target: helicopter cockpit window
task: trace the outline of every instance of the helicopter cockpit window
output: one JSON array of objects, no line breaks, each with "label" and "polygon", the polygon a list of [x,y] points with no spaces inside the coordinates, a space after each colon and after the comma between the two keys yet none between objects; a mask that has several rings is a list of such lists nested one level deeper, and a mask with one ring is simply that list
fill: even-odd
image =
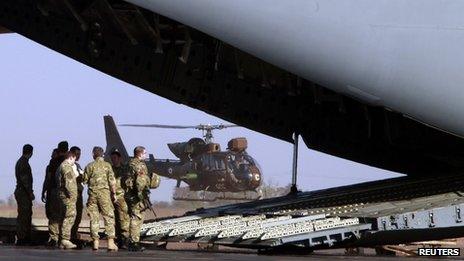
[{"label": "helicopter cockpit window", "polygon": [[228,160],[228,167],[235,173],[239,173],[243,174],[244,173],[248,173],[249,171],[250,166],[256,166],[261,173],[261,166],[259,166],[258,162],[249,155],[247,154],[239,154],[237,155],[231,155],[227,158]]},{"label": "helicopter cockpit window", "polygon": [[202,164],[204,165],[205,169],[210,171],[221,170],[225,170],[226,168],[226,166],[222,158],[223,157],[214,156],[211,154],[206,154],[202,156]]},{"label": "helicopter cockpit window", "polygon": [[239,167],[238,170],[243,172],[248,170],[248,164],[242,164],[244,163],[240,164],[239,163]]},{"label": "helicopter cockpit window", "polygon": [[244,155],[245,160],[251,165],[258,167],[260,170],[260,166],[256,160],[249,155]]},{"label": "helicopter cockpit window", "polygon": [[241,154],[243,155],[229,155],[228,157],[228,161],[231,163],[235,163],[237,166],[242,164],[249,165],[256,165],[255,162],[255,160],[250,156],[246,154]]}]

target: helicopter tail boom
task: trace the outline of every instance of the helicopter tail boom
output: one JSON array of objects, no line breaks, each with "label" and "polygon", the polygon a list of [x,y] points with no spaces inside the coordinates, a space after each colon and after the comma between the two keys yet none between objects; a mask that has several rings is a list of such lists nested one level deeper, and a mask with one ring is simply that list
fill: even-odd
[{"label": "helicopter tail boom", "polygon": [[147,166],[160,176],[179,181],[178,182],[178,187],[182,181],[189,185],[193,182],[194,183],[198,177],[195,173],[187,173],[185,165],[182,161],[178,160],[168,159],[154,159],[153,155],[151,155]]}]

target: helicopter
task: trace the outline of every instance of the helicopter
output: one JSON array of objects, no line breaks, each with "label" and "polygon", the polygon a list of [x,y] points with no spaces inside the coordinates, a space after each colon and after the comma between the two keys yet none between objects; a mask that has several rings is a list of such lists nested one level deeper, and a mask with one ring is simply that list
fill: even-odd
[{"label": "helicopter", "polygon": [[[122,124],[119,126],[132,127],[143,127],[173,129],[194,129],[202,131],[203,138],[193,138],[184,142],[170,143],[166,145],[178,159],[155,159],[151,153],[146,162],[149,170],[161,176],[177,181],[173,196],[173,200],[197,201],[234,200],[239,201],[260,199],[262,195],[260,187],[262,182],[262,171],[257,161],[246,152],[248,145],[246,138],[241,137],[231,139],[227,145],[227,150],[221,150],[220,144],[214,142],[213,131],[239,126],[220,124],[216,125],[204,124],[191,126],[149,124]],[[118,149],[125,160],[129,159],[128,155],[113,119],[111,116],[104,116],[107,145],[106,151],[108,152],[114,149]],[[187,186],[180,186],[184,182]]]}]

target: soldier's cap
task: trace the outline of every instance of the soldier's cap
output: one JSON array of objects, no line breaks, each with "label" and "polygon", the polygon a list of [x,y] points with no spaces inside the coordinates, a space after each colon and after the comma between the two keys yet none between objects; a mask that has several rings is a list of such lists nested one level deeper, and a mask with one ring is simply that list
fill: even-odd
[{"label": "soldier's cap", "polygon": [[57,147],[58,151],[64,152],[68,151],[69,147],[68,142],[66,141],[61,141],[58,145]]},{"label": "soldier's cap", "polygon": [[112,148],[110,155],[116,154],[117,155],[121,156],[121,155],[120,151],[116,148],[114,148],[113,150]]}]

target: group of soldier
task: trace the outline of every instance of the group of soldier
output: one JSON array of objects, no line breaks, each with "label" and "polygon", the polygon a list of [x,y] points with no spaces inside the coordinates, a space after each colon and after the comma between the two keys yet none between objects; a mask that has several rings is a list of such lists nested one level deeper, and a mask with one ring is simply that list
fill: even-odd
[{"label": "group of soldier", "polygon": [[[148,207],[145,202],[149,201],[149,192],[151,180],[147,167],[144,161],[147,156],[145,148],[138,145],[134,150],[134,157],[124,164],[121,153],[117,149],[113,149],[110,156],[112,165],[104,160],[104,150],[100,147],[94,147],[92,151],[94,161],[82,169],[78,163],[81,153],[80,147],[71,147],[68,151],[68,145],[67,141],[61,141],[53,152],[46,170],[41,199],[45,204],[48,221],[49,239],[47,245],[51,247],[59,247],[63,249],[72,249],[77,248],[81,241],[79,237],[78,230],[82,217],[83,207],[83,198],[82,194],[84,185],[88,186],[87,212],[90,219],[90,230],[93,251],[99,249],[100,214],[103,218],[105,229],[105,233],[108,240],[108,251],[116,251],[120,248],[124,248],[130,251],[140,251],[144,249],[140,246],[140,232],[144,217],[143,211]],[[15,171],[17,183],[15,191],[15,196],[18,206],[17,231],[17,245],[27,245],[32,243],[31,231],[32,203],[34,199],[32,173],[29,161],[33,154],[33,147],[27,143],[23,148],[23,152],[15,167]]]}]

